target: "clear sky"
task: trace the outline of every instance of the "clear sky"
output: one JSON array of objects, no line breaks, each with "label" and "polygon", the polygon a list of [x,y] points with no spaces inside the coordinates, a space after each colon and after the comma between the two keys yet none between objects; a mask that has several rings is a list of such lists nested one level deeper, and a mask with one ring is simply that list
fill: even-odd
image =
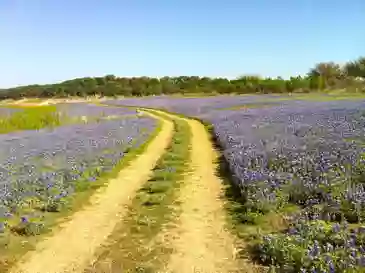
[{"label": "clear sky", "polygon": [[50,83],[78,77],[111,74],[118,76],[147,76],[182,75],[219,76],[232,78],[245,74],[259,74],[263,76],[288,76],[306,73],[316,62],[331,60],[342,63],[365,54],[365,0],[170,0],[0,0],[0,87],[5,87],[37,83]]}]

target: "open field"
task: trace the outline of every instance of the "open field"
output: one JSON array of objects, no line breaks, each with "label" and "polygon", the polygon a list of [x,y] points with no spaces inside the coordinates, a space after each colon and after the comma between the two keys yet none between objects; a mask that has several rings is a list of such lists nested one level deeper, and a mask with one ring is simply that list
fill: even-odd
[{"label": "open field", "polygon": [[[72,118],[83,116],[87,116],[89,121],[85,120],[51,128],[47,126],[38,130],[25,130],[0,134],[0,141],[1,152],[0,156],[1,172],[1,234],[0,241],[2,245],[1,254],[1,267],[8,268],[17,254],[33,247],[37,238],[49,232],[52,227],[57,225],[58,221],[68,215],[68,211],[81,207],[92,193],[103,184],[133,157],[149,138],[154,136],[160,128],[155,119],[147,116],[143,117],[134,112],[134,117],[129,116],[133,111],[110,107],[101,112],[98,106],[79,105],[75,107],[71,105],[57,108],[57,113],[66,112]],[[120,118],[108,119],[103,119],[111,114]]]},{"label": "open field", "polygon": [[272,97],[227,97],[222,98],[174,99],[164,98],[123,100],[109,102],[115,104],[163,108],[168,111],[200,119],[210,126],[227,162],[235,194],[235,202],[231,207],[233,225],[239,236],[244,241],[241,253],[244,257],[268,267],[274,267],[281,272],[300,272],[314,268],[344,272],[359,272],[363,266],[363,230],[362,226],[364,219],[363,185],[364,101],[341,98],[324,100],[287,98],[276,98],[274,104]]},{"label": "open field", "polygon": [[[364,148],[365,96],[339,94],[270,95],[191,97],[163,96],[68,102],[39,100],[14,104],[3,104],[0,108],[0,118],[4,124],[13,124],[0,134],[1,198],[0,239],[1,247],[0,272],[210,272],[365,272],[365,199]],[[49,110],[60,119],[58,123],[44,122]],[[68,250],[61,243],[71,238],[73,246]],[[28,128],[24,124],[31,118],[36,125]],[[23,114],[32,111],[33,115]]]},{"label": "open field", "polygon": [[0,90],[0,273],[365,273],[365,0],[341,1],[268,1],[30,1],[0,0],[1,67]]}]

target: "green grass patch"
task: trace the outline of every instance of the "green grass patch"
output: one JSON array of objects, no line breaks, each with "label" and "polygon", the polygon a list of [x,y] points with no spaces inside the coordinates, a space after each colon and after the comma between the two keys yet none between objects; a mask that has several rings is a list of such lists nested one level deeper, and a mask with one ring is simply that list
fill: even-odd
[{"label": "green grass patch", "polygon": [[16,131],[25,130],[38,130],[47,127],[54,127],[62,125],[63,119],[57,111],[56,106],[40,106],[38,107],[27,107],[23,110],[12,114],[8,117],[0,117],[0,133],[8,133]]},{"label": "green grass patch", "polygon": [[125,219],[114,231],[98,254],[98,259],[84,272],[157,272],[167,261],[172,251],[168,246],[164,245],[159,235],[162,230],[172,223],[174,219],[179,212],[179,207],[177,203],[177,199],[182,182],[183,176],[187,169],[190,161],[190,153],[188,148],[190,144],[190,129],[186,121],[174,120],[175,130],[172,141],[167,151],[160,159],[154,169],[153,176],[144,185],[139,191],[130,206],[129,213]]},{"label": "green grass patch", "polygon": [[293,99],[299,100],[320,101],[331,101],[350,100],[354,100],[365,99],[365,94],[361,93],[346,93],[336,92],[333,92],[329,93],[318,93],[298,94],[292,94],[290,97]]},{"label": "green grass patch", "polygon": [[60,225],[71,217],[74,213],[90,203],[90,197],[94,194],[97,189],[107,185],[108,181],[117,176],[121,169],[129,165],[131,161],[144,152],[149,145],[162,129],[162,122],[158,120],[158,125],[151,134],[148,140],[138,147],[134,149],[129,149],[116,165],[111,171],[101,173],[95,181],[91,182],[87,180],[91,172],[95,171],[95,169],[86,171],[84,177],[75,183],[76,188],[74,193],[63,200],[64,204],[59,209],[52,211],[40,211],[36,204],[32,203],[32,200],[28,200],[29,206],[22,208],[21,213],[25,212],[32,215],[33,220],[32,223],[39,221],[42,225],[42,229],[37,231],[37,226],[33,226],[16,225],[19,219],[15,219],[10,224],[14,226],[10,232],[0,233],[0,272],[8,272],[13,265],[27,252],[35,249],[36,244],[52,234],[53,230],[57,230]]}]

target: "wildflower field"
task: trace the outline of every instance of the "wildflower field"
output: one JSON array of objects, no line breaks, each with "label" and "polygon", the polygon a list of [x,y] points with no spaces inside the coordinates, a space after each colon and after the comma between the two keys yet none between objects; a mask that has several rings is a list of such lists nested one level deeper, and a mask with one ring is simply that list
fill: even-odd
[{"label": "wildflower field", "polygon": [[73,205],[80,203],[76,197],[87,195],[104,183],[106,178],[127,155],[142,145],[150,138],[158,127],[158,122],[152,118],[140,116],[137,112],[119,107],[103,107],[94,105],[73,103],[61,105],[30,107],[9,107],[3,106],[0,111],[0,207],[0,238],[2,267],[6,268],[5,263],[10,263],[8,255],[12,255],[20,250],[25,241],[21,237],[36,236],[45,233],[50,227],[59,213],[62,217]]},{"label": "wildflower field", "polygon": [[[191,98],[166,96],[109,100],[92,103],[80,102],[38,106],[1,105],[0,110],[0,180],[0,269],[5,272],[18,272],[11,269],[27,251],[31,250],[62,221],[83,209],[97,189],[105,189],[105,201],[90,206],[114,212],[107,200],[120,200],[127,211],[121,216],[94,216],[115,223],[115,227],[107,234],[98,233],[104,223],[82,217],[74,225],[70,222],[70,232],[84,233],[73,226],[83,223],[105,240],[105,245],[97,248],[93,264],[84,265],[85,272],[115,272],[109,270],[111,260],[115,270],[148,270],[154,272],[192,266],[225,272],[263,272],[365,272],[365,163],[364,145],[365,99],[361,96],[333,96],[328,95],[265,95],[201,97]],[[200,262],[192,258],[207,245],[220,250],[219,243],[234,245],[239,253],[229,258],[229,252],[218,252]],[[211,166],[212,176],[205,177],[210,163],[193,154],[202,155],[202,147],[218,151],[217,166]],[[198,134],[197,124],[204,125],[216,147],[204,145],[204,137]],[[146,148],[154,138],[159,145],[166,145],[153,152]],[[156,162],[149,167],[143,165],[148,152]],[[46,256],[54,251],[52,243],[39,257]],[[70,261],[77,256],[65,253],[58,255]],[[52,258],[50,261],[58,271],[64,267]],[[157,140],[163,131],[170,144]],[[222,213],[219,201],[224,205],[225,221],[217,217]],[[190,236],[196,236],[193,248],[183,243],[192,240]],[[124,169],[126,174],[114,181],[110,180]],[[115,187],[114,197],[107,195],[108,187]],[[180,242],[167,236],[171,233],[180,235]],[[220,183],[224,190],[223,195],[213,183]],[[135,170],[133,164],[139,160],[142,165]],[[37,268],[30,262],[22,267]],[[35,256],[34,263],[40,264],[39,259]],[[129,160],[132,169],[128,175]],[[169,134],[167,123],[173,130]],[[235,260],[246,261],[240,265]],[[232,235],[234,243],[228,243]],[[86,254],[90,245],[85,245]],[[150,169],[150,175],[143,174]]]},{"label": "wildflower field", "polygon": [[246,239],[248,244],[242,251],[245,256],[272,272],[361,272],[365,267],[365,230],[363,226],[365,219],[364,127],[365,115],[365,100],[352,98],[338,99],[332,98],[319,100],[273,96],[222,96],[206,98],[179,98],[159,97],[144,99],[131,99],[107,102],[113,104],[160,108],[172,112],[200,119],[210,126],[229,169],[234,198],[233,203],[230,208],[234,224],[240,236]]},{"label": "wildflower field", "polygon": [[0,81],[0,273],[365,273],[365,0],[343,1],[72,1],[0,1],[0,20],[2,77]]}]

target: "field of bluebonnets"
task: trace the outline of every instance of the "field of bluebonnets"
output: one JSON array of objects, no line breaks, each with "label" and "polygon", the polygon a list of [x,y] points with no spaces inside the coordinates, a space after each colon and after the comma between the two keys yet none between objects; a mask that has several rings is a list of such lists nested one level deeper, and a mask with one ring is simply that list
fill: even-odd
[{"label": "field of bluebonnets", "polygon": [[0,106],[0,117],[8,117],[12,114],[19,111],[20,110],[21,110],[20,108],[10,107],[6,107],[2,106],[1,108]]},{"label": "field of bluebonnets", "polygon": [[[139,115],[136,111],[119,107],[106,107],[88,104],[71,103],[52,106],[26,108],[1,106],[0,121],[6,124],[10,124],[7,131],[0,134],[0,236],[0,243],[8,244],[10,235],[35,235],[43,232],[47,225],[47,214],[59,212],[71,205],[75,193],[88,190],[100,184],[96,184],[99,177],[112,171],[127,154],[143,144],[152,134],[158,126],[157,122],[151,118]],[[51,113],[49,123],[44,123],[44,111]],[[25,111],[33,111],[35,115],[17,115]],[[35,125],[34,130],[23,126],[29,122]],[[52,122],[57,119],[57,123]]]},{"label": "field of bluebonnets", "polygon": [[[145,99],[131,99],[107,102],[113,104],[161,108],[176,113],[199,118],[212,125],[215,136],[228,163],[235,190],[240,193],[240,206],[235,209],[236,221],[247,226],[261,226],[261,233],[251,237],[250,251],[254,259],[263,265],[270,267],[273,272],[362,272],[365,267],[365,227],[361,225],[365,222],[365,197],[364,144],[365,100],[336,99],[323,97],[318,101],[272,96],[227,96],[204,98],[169,98],[164,96]],[[269,221],[273,216],[277,218],[276,224],[271,226]]]}]

